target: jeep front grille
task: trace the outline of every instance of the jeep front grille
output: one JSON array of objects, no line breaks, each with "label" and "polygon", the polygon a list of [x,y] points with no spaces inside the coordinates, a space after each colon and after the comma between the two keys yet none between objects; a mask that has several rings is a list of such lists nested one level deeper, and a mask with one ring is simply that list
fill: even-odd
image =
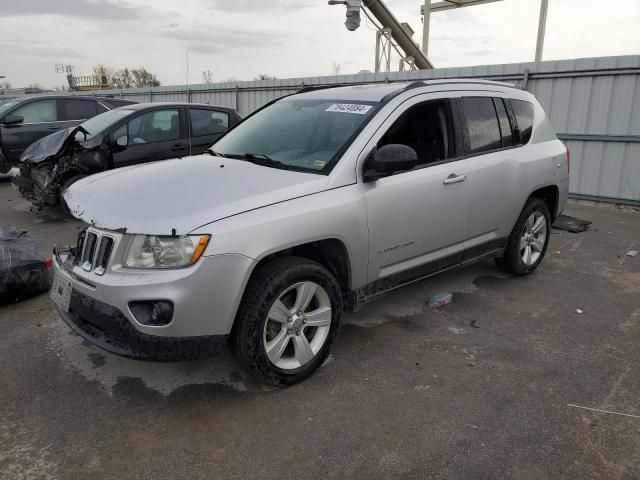
[{"label": "jeep front grille", "polygon": [[114,244],[114,238],[96,231],[91,230],[87,230],[79,236],[78,251],[81,252],[79,263],[82,269],[88,272],[93,271],[98,275],[104,275],[110,259]]}]

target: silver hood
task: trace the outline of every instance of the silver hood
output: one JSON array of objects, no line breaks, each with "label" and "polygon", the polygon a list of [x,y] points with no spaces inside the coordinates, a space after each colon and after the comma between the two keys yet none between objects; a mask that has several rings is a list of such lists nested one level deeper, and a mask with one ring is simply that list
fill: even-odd
[{"label": "silver hood", "polygon": [[237,214],[276,203],[327,190],[328,176],[283,170],[256,165],[245,161],[215,157],[205,154],[196,156],[116,169],[92,175],[75,183],[65,192],[64,197],[74,217],[100,228],[136,233],[162,235],[187,234],[204,225]]}]

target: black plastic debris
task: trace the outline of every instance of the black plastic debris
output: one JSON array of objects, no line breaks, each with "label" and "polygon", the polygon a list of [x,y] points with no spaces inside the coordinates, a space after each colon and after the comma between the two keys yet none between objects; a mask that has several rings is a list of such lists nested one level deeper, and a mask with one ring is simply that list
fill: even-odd
[{"label": "black plastic debris", "polygon": [[0,304],[7,304],[27,299],[46,291],[51,287],[51,260],[46,260],[39,254],[36,243],[28,232],[18,230],[14,227],[0,227]]},{"label": "black plastic debris", "polygon": [[577,218],[566,215],[559,215],[553,224],[552,228],[559,230],[567,231],[573,233],[579,233],[584,231],[593,223],[590,221],[582,220]]}]

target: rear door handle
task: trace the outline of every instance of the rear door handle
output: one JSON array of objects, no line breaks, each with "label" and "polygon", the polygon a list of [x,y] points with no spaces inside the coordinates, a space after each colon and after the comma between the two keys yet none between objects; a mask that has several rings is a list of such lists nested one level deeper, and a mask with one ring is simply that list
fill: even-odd
[{"label": "rear door handle", "polygon": [[184,144],[176,144],[172,147],[172,151],[176,152],[186,150],[187,146]]},{"label": "rear door handle", "polygon": [[50,126],[46,128],[49,130],[58,130],[61,128],[57,126]]},{"label": "rear door handle", "polygon": [[466,180],[466,175],[462,174],[461,175],[457,175],[452,173],[447,178],[443,180],[443,184],[446,185],[463,182]]}]

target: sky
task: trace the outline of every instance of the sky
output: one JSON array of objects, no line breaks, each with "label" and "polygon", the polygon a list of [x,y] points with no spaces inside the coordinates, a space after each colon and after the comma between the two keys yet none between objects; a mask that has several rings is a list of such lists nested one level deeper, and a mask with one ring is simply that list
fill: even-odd
[{"label": "sky", "polygon": [[[90,74],[93,65],[104,64],[115,69],[144,67],[156,74],[164,85],[203,83],[203,71],[210,71],[215,82],[228,79],[251,80],[263,72],[281,78],[330,75],[336,62],[342,74],[374,69],[375,30],[364,19],[359,30],[350,33],[344,26],[344,6],[328,6],[325,0],[131,0],[0,0],[0,73],[15,87],[38,83],[49,88],[65,84],[64,76],[53,71],[56,64],[73,64],[77,75]],[[434,13],[431,18],[430,60],[437,67],[465,66],[532,61],[534,57],[540,0],[504,0],[496,3]],[[616,55],[640,54],[640,0],[616,0],[614,8],[606,8],[607,2],[600,0],[550,0],[544,55],[544,60]],[[387,0],[387,5],[400,21],[409,23],[416,32],[414,39],[421,42],[420,0]]]}]

